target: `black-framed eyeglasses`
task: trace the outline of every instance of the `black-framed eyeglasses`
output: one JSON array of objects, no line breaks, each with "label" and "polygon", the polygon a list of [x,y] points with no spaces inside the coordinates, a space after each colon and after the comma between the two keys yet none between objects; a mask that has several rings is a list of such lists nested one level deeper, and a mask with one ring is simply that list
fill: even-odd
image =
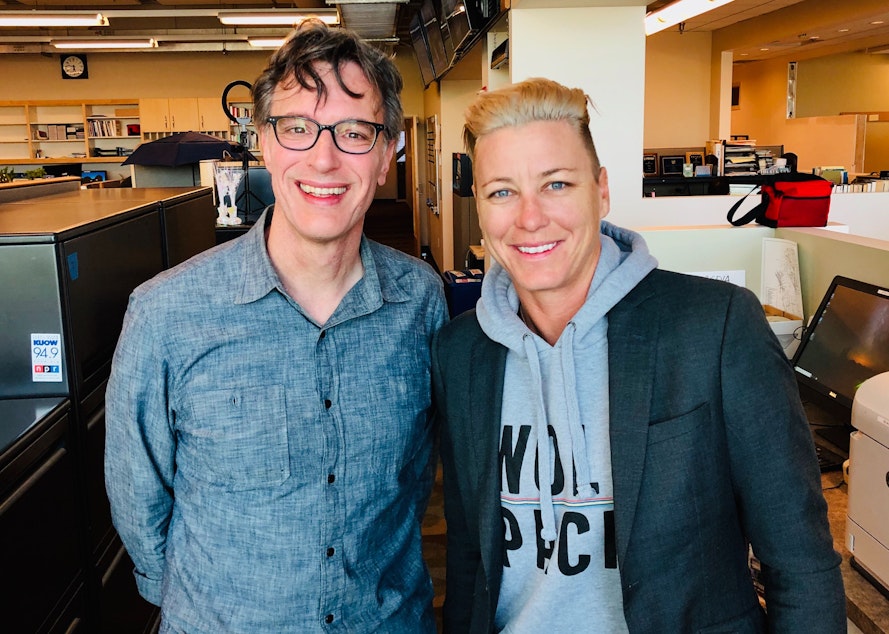
[{"label": "black-framed eyeglasses", "polygon": [[366,154],[373,149],[379,135],[386,127],[382,124],[360,120],[345,120],[326,125],[307,117],[293,116],[274,116],[267,119],[274,131],[278,144],[287,149],[301,151],[309,150],[316,144],[322,131],[329,130],[336,146],[340,151],[350,154]]}]

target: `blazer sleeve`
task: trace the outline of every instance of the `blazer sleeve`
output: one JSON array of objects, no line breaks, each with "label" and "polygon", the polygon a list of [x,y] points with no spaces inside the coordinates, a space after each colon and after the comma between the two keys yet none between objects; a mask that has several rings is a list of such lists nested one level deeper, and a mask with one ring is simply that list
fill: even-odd
[{"label": "blazer sleeve", "polygon": [[480,508],[486,504],[480,497],[471,474],[478,473],[478,466],[472,463],[474,453],[468,433],[471,417],[469,397],[471,377],[469,360],[472,353],[474,336],[474,317],[469,314],[458,318],[438,333],[432,347],[433,394],[435,401],[443,481],[445,518],[447,522],[447,568],[446,577],[447,591],[442,612],[445,633],[464,633],[479,631],[479,625],[488,621],[490,599],[482,561],[479,522]]},{"label": "blazer sleeve", "polygon": [[841,556],[834,550],[811,433],[799,399],[793,371],[766,320],[756,296],[743,289],[737,289],[732,295],[727,312],[721,358],[723,408],[734,487],[745,532],[761,565],[766,595],[769,631],[779,633],[837,633],[846,631],[845,598],[840,568]]}]

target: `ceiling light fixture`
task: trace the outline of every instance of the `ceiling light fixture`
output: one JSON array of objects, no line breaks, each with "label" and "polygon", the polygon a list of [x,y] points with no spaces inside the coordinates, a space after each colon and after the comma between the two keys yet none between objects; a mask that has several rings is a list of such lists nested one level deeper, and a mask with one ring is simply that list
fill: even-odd
[{"label": "ceiling light fixture", "polygon": [[310,11],[245,11],[241,12],[235,11],[220,11],[217,16],[222,24],[236,26],[294,26],[309,18],[316,18],[329,25],[339,25],[339,19],[336,9],[326,11],[322,9]]},{"label": "ceiling light fixture", "polygon": [[275,38],[271,37],[248,37],[248,42],[251,47],[260,48],[279,48],[284,42],[286,38],[284,37]]},{"label": "ceiling light fixture", "polygon": [[0,13],[0,26],[7,27],[104,27],[110,26],[108,20],[100,13],[55,13],[32,11],[20,11],[18,12],[6,12]]},{"label": "ceiling light fixture", "polygon": [[734,0],[678,0],[645,16],[645,29],[646,35],[651,35],[704,13],[729,3]]},{"label": "ceiling light fixture", "polygon": [[55,48],[60,49],[135,49],[155,48],[159,45],[154,38],[122,39],[118,39],[102,37],[93,39],[73,39],[51,40],[50,44]]}]

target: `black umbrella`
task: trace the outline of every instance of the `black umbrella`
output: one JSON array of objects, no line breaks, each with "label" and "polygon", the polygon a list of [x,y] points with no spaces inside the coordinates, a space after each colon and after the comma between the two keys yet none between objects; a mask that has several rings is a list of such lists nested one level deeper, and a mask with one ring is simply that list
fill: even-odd
[{"label": "black umbrella", "polygon": [[[157,166],[177,166],[197,163],[207,159],[220,159],[229,158],[240,161],[242,148],[239,144],[233,143],[216,137],[195,132],[188,132],[178,133],[139,145],[122,164],[126,164]],[[256,160],[248,151],[247,156],[248,160]]]}]

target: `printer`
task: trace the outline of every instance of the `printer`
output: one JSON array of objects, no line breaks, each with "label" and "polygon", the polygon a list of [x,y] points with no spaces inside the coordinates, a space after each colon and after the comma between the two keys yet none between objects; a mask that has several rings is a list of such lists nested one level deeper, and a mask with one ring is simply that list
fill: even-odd
[{"label": "printer", "polygon": [[886,519],[889,515],[889,371],[866,379],[857,389],[853,402],[851,424],[857,430],[850,435],[850,463],[846,533],[846,545],[852,556],[851,565],[884,593],[889,593],[889,523]]}]

